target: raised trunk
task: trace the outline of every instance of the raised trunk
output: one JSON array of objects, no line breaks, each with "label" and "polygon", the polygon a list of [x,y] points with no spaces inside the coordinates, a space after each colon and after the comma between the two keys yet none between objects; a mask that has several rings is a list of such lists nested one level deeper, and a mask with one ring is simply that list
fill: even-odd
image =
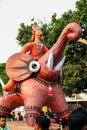
[{"label": "raised trunk", "polygon": [[44,61],[42,62],[47,63],[50,52],[53,52],[54,58],[54,65],[52,66],[55,66],[60,60],[64,51],[67,41],[67,40],[72,41],[78,40],[82,33],[82,30],[80,26],[76,23],[71,23],[67,25],[62,32],[60,36],[52,48],[41,58],[40,59],[39,61],[41,62]]}]

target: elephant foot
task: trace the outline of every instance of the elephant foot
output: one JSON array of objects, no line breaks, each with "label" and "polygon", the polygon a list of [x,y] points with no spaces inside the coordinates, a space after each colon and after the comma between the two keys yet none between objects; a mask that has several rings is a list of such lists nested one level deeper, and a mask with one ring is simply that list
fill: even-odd
[{"label": "elephant foot", "polygon": [[25,116],[28,127],[29,126],[33,127],[34,126],[34,122],[37,116],[41,114],[41,109],[39,107],[35,106],[29,106],[25,108]]},{"label": "elephant foot", "polygon": [[[26,122],[29,127],[33,127],[34,125],[35,119],[36,117],[27,117],[26,120]],[[33,115],[35,116],[35,114]]]},{"label": "elephant foot", "polygon": [[70,114],[71,113],[67,113],[61,116],[60,117],[61,119],[68,118]]},{"label": "elephant foot", "polygon": [[68,109],[66,109],[64,110],[59,113],[58,114],[58,115],[61,119],[68,118],[70,114],[70,110]]}]

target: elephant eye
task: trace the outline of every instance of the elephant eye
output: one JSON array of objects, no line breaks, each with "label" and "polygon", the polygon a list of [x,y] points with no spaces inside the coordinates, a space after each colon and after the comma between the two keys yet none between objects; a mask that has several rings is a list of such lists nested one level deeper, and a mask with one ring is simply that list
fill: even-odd
[{"label": "elephant eye", "polygon": [[33,72],[38,72],[40,69],[40,65],[38,61],[33,61],[31,62],[30,62],[29,66],[29,70]]}]

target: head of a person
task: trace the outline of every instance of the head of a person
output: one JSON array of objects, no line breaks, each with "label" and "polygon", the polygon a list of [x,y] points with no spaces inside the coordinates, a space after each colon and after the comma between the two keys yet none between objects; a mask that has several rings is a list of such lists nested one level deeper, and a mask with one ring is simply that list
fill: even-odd
[{"label": "head of a person", "polygon": [[0,127],[4,128],[6,124],[6,121],[7,117],[3,115],[0,115]]},{"label": "head of a person", "polygon": [[42,38],[43,34],[42,30],[41,29],[38,25],[34,24],[32,27],[32,35],[31,40],[32,42],[35,38],[36,37],[40,39]]},{"label": "head of a person", "polygon": [[18,113],[19,117],[21,114],[19,111]]},{"label": "head of a person", "polygon": [[82,108],[78,108],[72,111],[68,120],[69,122],[69,130],[87,130],[87,110],[86,110]]},{"label": "head of a person", "polygon": [[68,119],[63,119],[62,118],[61,123],[63,130],[69,130],[68,121]]},{"label": "head of a person", "polygon": [[41,116],[37,116],[35,121],[34,128],[36,130],[49,130],[50,124],[50,119],[43,115],[39,115]]}]

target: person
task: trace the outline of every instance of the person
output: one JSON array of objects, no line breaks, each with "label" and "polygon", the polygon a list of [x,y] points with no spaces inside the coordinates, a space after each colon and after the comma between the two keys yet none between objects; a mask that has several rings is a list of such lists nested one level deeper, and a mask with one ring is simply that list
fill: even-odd
[{"label": "person", "polygon": [[34,130],[49,130],[50,124],[50,119],[43,115],[40,115],[36,117],[34,124]]},{"label": "person", "polygon": [[60,118],[58,117],[56,113],[54,113],[53,117],[54,115],[54,118],[59,125],[60,122]]},{"label": "person", "polygon": [[4,115],[0,115],[0,130],[11,130],[7,127],[6,122],[7,117]]},{"label": "person", "polygon": [[[34,24],[32,27],[32,32],[31,41],[25,44],[21,50],[21,51],[19,52],[28,54],[32,56],[33,56],[35,60],[37,60],[45,54],[48,50],[48,48],[44,45],[43,44],[41,41],[42,37],[43,37],[43,33],[41,29],[38,25]],[[17,82],[11,79],[8,81],[8,82],[3,88],[4,91],[11,91],[14,87],[15,85],[16,87]]]},{"label": "person", "polygon": [[11,116],[12,114],[12,120],[15,121],[16,120],[15,113],[16,112],[12,112]]},{"label": "person", "polygon": [[23,117],[21,113],[19,111],[18,116],[18,121],[23,121]]},{"label": "person", "polygon": [[82,108],[78,108],[74,110],[73,110],[70,115],[68,119],[69,123],[69,130],[87,130],[87,110]]},{"label": "person", "polygon": [[60,125],[62,128],[62,130],[69,130],[68,119],[62,119],[60,124],[62,125]]}]

